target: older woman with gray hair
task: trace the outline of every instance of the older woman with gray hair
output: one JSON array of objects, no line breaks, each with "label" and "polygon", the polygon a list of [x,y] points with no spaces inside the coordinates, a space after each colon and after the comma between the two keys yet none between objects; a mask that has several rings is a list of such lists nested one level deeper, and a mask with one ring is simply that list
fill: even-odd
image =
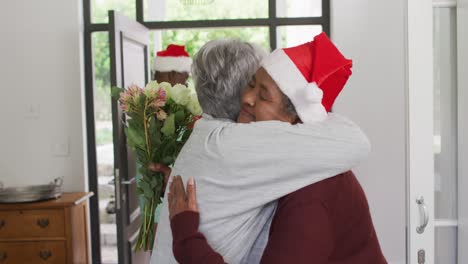
[{"label": "older woman with gray hair", "polygon": [[196,90],[199,101],[202,106],[204,113],[216,118],[220,118],[236,120],[240,111],[240,103],[241,93],[257,70],[260,62],[267,54],[265,51],[258,46],[236,40],[225,40],[219,40],[211,41],[204,45],[195,56],[192,71]]},{"label": "older woman with gray hair", "polygon": [[[330,114],[325,121],[306,124],[293,124],[298,117],[288,98],[282,94],[278,94],[281,102],[278,106],[288,109],[280,114],[268,105],[255,109],[248,107],[250,96],[262,96],[257,93],[248,93],[254,89],[258,89],[258,85],[252,83],[252,77],[259,66],[264,53],[258,48],[250,44],[234,40],[214,40],[202,47],[195,57],[192,71],[199,100],[204,113],[202,118],[197,122],[189,139],[180,153],[172,171],[172,175],[180,175],[191,183],[196,179],[200,217],[199,229],[205,236],[211,246],[224,257],[225,262],[232,264],[245,262],[257,239],[269,224],[275,211],[277,199],[306,186],[334,176],[351,169],[367,156],[370,148],[367,138],[357,126],[347,119],[338,115]],[[170,224],[167,195],[163,203],[151,263],[176,263],[172,249],[173,241]],[[265,247],[266,240],[264,240],[258,247]],[[289,166],[282,166],[286,161]],[[239,123],[232,122],[237,118]],[[243,103],[241,108],[241,93]]]}]

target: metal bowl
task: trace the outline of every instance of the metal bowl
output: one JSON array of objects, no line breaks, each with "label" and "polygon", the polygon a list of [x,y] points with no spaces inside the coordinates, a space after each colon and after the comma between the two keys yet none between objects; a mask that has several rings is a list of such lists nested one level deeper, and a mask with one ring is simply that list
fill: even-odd
[{"label": "metal bowl", "polygon": [[0,182],[0,203],[12,203],[29,202],[38,201],[56,198],[60,197],[63,193],[62,189],[63,179],[61,178],[56,178],[51,183],[44,185],[36,185],[20,187],[12,187],[4,188],[3,183]]}]

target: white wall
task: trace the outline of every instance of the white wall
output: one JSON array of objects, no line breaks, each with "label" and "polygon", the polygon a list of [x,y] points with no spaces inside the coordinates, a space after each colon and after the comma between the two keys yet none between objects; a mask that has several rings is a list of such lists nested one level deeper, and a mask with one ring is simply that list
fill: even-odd
[{"label": "white wall", "polygon": [[47,183],[56,177],[64,176],[64,191],[85,191],[87,179],[84,162],[84,138],[82,116],[82,56],[81,52],[82,36],[82,27],[81,0],[17,0],[0,2],[0,70],[1,74],[0,89],[1,93],[0,114],[0,179],[6,186]]},{"label": "white wall", "polygon": [[366,193],[371,209],[374,222],[384,254],[390,263],[405,263],[406,245],[405,229],[406,223],[406,135],[407,127],[406,123],[405,58],[405,22],[406,0],[334,0],[332,4],[331,20],[332,38],[347,57],[352,58],[354,63],[352,75],[346,87],[337,101],[335,110],[348,116],[360,125],[368,135],[372,143],[373,149],[369,159],[355,171]]}]

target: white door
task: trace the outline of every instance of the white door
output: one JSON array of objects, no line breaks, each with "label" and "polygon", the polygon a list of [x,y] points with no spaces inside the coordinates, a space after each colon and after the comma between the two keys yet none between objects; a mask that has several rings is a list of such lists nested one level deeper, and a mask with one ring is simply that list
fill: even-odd
[{"label": "white door", "polygon": [[432,29],[433,15],[432,1],[422,0],[409,0],[407,12],[407,71],[408,125],[407,146],[408,192],[407,197],[408,219],[407,232],[409,245],[408,246],[407,263],[434,263],[434,169],[433,146],[433,109],[433,33]]},{"label": "white door", "polygon": [[467,207],[468,197],[466,191],[467,183],[467,107],[468,31],[464,25],[468,24],[467,0],[458,1],[447,1],[443,0],[423,1],[408,1],[408,125],[409,129],[408,140],[408,166],[409,170],[408,211],[408,263],[426,263],[445,264],[468,263],[468,255],[465,250],[468,244],[467,223],[468,211]]},{"label": "white door", "polygon": [[[446,1],[442,4],[458,5],[456,9],[452,8],[435,12],[431,0],[378,1],[352,0],[346,1],[332,1],[332,38],[355,62],[354,72],[337,105],[337,111],[348,116],[362,126],[371,139],[373,150],[367,162],[356,171],[368,197],[375,226],[385,255],[390,264],[418,263],[418,251],[422,249],[425,253],[425,263],[468,264],[468,94],[468,0]],[[445,26],[439,28],[439,43],[435,45],[435,24],[453,23],[452,10],[456,10],[458,47],[458,85],[457,89],[458,112],[454,113],[453,94],[453,75],[448,82],[445,74],[457,71],[451,66],[439,65],[445,77],[434,84],[435,76],[434,49],[438,45],[440,51],[445,51],[437,58],[450,59],[446,54],[453,54],[453,42],[445,36],[453,37],[453,28]],[[424,223],[424,210],[415,202],[420,196],[424,197],[424,203],[427,209],[428,223],[421,235],[416,231]],[[454,153],[453,146],[457,147],[458,157],[447,158],[453,164],[448,168],[440,162]],[[453,161],[458,159],[458,174],[455,177]],[[451,134],[458,125],[458,138]],[[436,94],[435,84],[439,84],[438,88],[443,94]],[[444,109],[434,107],[437,100]],[[445,130],[435,131],[436,124]],[[443,114],[442,118],[436,119],[436,109],[438,115]],[[458,115],[458,124],[453,122]],[[458,204],[458,212],[453,213]],[[452,256],[459,254],[458,260]],[[459,142],[450,141],[457,138]],[[449,45],[451,49],[442,47]]]}]

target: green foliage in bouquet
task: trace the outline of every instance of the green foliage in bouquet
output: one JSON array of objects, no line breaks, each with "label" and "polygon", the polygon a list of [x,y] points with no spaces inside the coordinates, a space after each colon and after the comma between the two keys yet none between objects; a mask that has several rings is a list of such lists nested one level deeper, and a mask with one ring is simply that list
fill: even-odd
[{"label": "green foliage in bouquet", "polygon": [[133,150],[137,160],[140,165],[139,172],[143,177],[137,183],[137,192],[142,198],[142,211],[143,215],[137,244],[135,250],[152,250],[154,239],[154,216],[157,205],[162,202],[161,197],[163,192],[164,174],[149,170],[150,163],[161,163],[168,166],[172,165],[190,135],[193,124],[199,117],[202,112],[195,93],[184,85],[179,84],[172,86],[168,83],[159,83],[152,81],[143,88],[133,85],[127,89],[116,87],[112,87],[112,97],[119,101],[120,106],[126,117],[125,133],[127,138],[127,143]]}]

